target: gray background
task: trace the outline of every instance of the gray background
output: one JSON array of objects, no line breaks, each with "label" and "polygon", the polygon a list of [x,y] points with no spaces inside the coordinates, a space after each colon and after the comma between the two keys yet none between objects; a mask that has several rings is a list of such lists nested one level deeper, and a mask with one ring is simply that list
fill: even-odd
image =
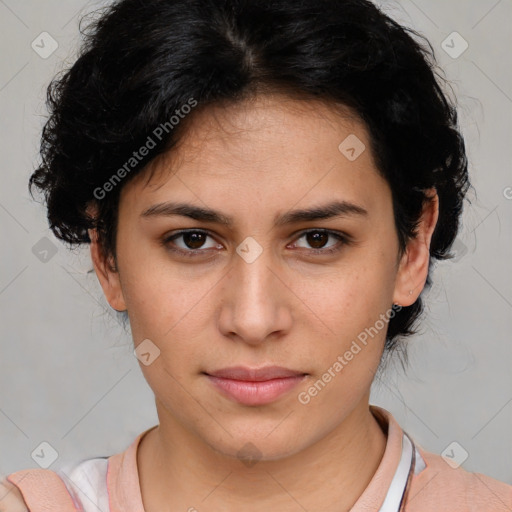
[{"label": "gray background", "polygon": [[[46,85],[55,72],[72,63],[79,36],[77,23],[80,14],[103,4],[81,0],[0,0],[0,29],[1,45],[0,88],[1,121],[0,250],[0,477],[16,470],[38,466],[30,454],[45,440],[60,454],[51,469],[88,457],[113,454],[125,449],[137,434],[157,423],[152,391],[143,378],[131,347],[133,343],[105,302],[95,275],[85,273],[91,267],[87,247],[72,253],[49,232],[43,207],[30,199],[26,188],[29,176],[37,161],[38,140],[45,113],[44,101]],[[428,36],[459,100],[461,121],[468,148],[472,179],[476,192],[470,192],[471,205],[466,204],[463,227],[456,243],[457,261],[437,265],[433,287],[428,293],[422,333],[409,341],[411,363],[406,375],[398,365],[390,366],[382,381],[375,381],[371,401],[391,411],[405,430],[427,450],[440,453],[456,440],[455,459],[468,452],[462,467],[512,483],[512,332],[512,232],[511,115],[512,105],[511,38],[512,0],[406,0],[379,3],[392,17]],[[454,59],[442,49],[442,42],[455,30],[470,44],[460,57]],[[43,59],[30,46],[46,30],[60,45],[50,57]],[[46,236],[57,252],[41,262]],[[447,40],[454,52],[461,48],[459,40]]]}]

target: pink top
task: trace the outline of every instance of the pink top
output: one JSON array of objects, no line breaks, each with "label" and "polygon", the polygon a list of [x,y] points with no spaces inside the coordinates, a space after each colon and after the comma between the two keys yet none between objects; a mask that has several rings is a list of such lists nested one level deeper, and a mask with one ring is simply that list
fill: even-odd
[{"label": "pink top", "polygon": [[[391,414],[382,408],[370,404],[370,409],[387,433],[387,442],[383,458],[368,486],[352,508],[350,512],[398,512],[402,500],[402,510],[409,512],[512,512],[512,486],[478,473],[469,473],[460,466],[456,468],[452,458],[456,459],[457,446],[447,452],[445,457],[425,451],[415,442],[415,448]],[[105,471],[91,488],[99,495],[104,492],[104,508],[81,499],[73,491],[67,475],[47,469],[27,469],[10,474],[7,479],[19,488],[31,512],[70,512],[94,510],[100,512],[144,512],[141,494],[137,463],[137,448],[141,438],[155,426],[138,435],[125,451],[111,456],[107,459],[96,459],[88,460],[104,463]],[[403,493],[408,474],[410,479],[409,486]],[[86,492],[89,502],[95,498]]]}]

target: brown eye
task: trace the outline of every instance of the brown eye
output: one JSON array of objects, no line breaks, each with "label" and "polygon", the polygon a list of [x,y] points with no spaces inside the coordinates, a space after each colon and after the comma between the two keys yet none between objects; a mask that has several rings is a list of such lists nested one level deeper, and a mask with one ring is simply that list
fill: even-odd
[{"label": "brown eye", "polygon": [[[181,231],[166,237],[162,240],[162,244],[170,250],[183,254],[191,255],[203,253],[206,253],[208,249],[220,248],[219,246],[208,232],[197,230],[190,230],[188,231]],[[212,241],[209,246],[205,245],[209,237]]]},{"label": "brown eye", "polygon": [[329,234],[324,232],[316,231],[311,231],[305,235],[307,241],[309,245],[315,249],[320,249],[326,244],[329,239]]},{"label": "brown eye", "polygon": [[188,232],[183,234],[183,241],[186,246],[191,249],[199,249],[204,243],[207,237],[207,235],[201,232]]},{"label": "brown eye", "polygon": [[[294,245],[300,248],[310,248],[311,252],[320,254],[324,253],[326,254],[340,250],[342,246],[347,244],[349,240],[346,236],[341,233],[325,230],[317,229],[315,230],[310,230],[302,233],[298,240],[303,239],[309,247],[295,243]],[[334,239],[334,243],[327,245],[330,238]]]}]

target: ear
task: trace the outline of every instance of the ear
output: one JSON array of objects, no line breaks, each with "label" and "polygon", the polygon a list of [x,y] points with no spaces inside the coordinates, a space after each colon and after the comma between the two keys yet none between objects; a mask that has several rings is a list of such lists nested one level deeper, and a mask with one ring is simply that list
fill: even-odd
[{"label": "ear", "polygon": [[409,241],[400,262],[396,278],[393,302],[398,305],[409,306],[415,302],[423,289],[428,275],[428,271],[430,255],[430,245],[433,233],[438,220],[439,210],[439,200],[436,190],[434,188],[427,190],[427,195],[430,199],[425,202],[415,237]]},{"label": "ear", "polygon": [[95,271],[106,298],[111,307],[116,311],[121,312],[127,309],[123,295],[118,271],[115,266],[111,258],[106,258],[102,249],[101,245],[98,240],[97,229],[89,229],[88,231],[91,242],[90,246],[91,256]]}]

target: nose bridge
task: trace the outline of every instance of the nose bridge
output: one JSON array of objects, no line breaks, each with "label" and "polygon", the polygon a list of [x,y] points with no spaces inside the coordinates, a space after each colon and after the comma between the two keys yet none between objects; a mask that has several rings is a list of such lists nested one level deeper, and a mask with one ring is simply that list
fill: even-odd
[{"label": "nose bridge", "polygon": [[272,250],[263,247],[255,240],[249,237],[237,247],[237,255],[231,271],[230,287],[228,292],[230,313],[226,318],[230,318],[229,325],[224,325],[224,329],[235,333],[247,342],[255,343],[263,341],[271,332],[285,328],[286,322],[284,309],[285,305],[281,302],[283,298],[280,288],[280,281],[275,275]]},{"label": "nose bridge", "polygon": [[268,295],[269,291],[270,279],[276,279],[270,269],[272,266],[272,256],[270,248],[264,248],[253,239],[251,238],[241,243],[237,250],[238,258],[234,266],[235,281],[239,284],[234,287],[241,292],[242,297],[238,298],[251,302],[251,297],[256,301]]}]

